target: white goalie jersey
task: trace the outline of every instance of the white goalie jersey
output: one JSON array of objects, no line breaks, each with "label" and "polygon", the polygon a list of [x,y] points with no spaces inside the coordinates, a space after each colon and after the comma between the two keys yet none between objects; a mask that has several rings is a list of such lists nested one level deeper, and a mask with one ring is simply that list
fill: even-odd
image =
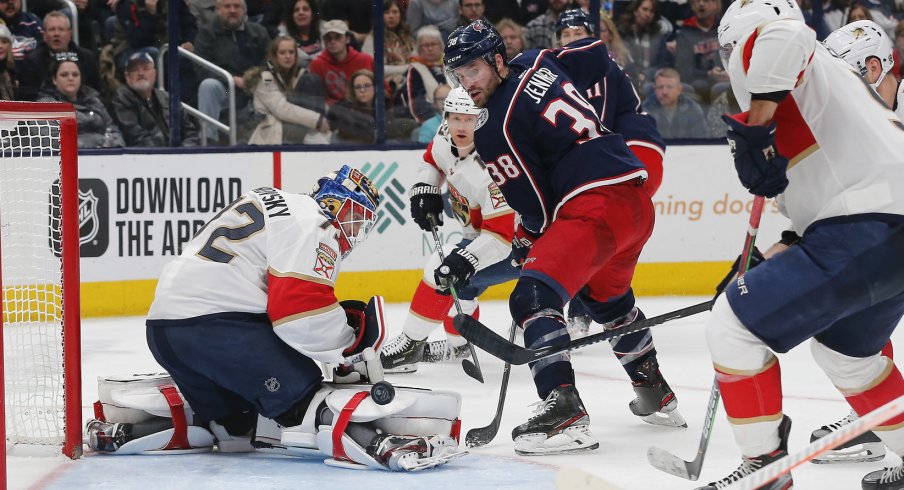
[{"label": "white goalie jersey", "polygon": [[514,231],[514,212],[510,207],[475,151],[462,158],[455,156],[451,143],[445,138],[441,129],[428,146],[423,157],[424,163],[418,170],[418,181],[439,186],[446,181],[454,214],[462,226],[464,238],[474,240],[464,248],[478,257],[478,271],[508,257],[511,250],[511,242]]},{"label": "white goalie jersey", "polygon": [[[788,172],[789,186],[776,200],[782,211],[791,221],[795,232],[802,233],[813,222],[832,217],[872,213],[904,215],[904,157],[900,154],[904,144],[904,124],[845,62],[832,56],[824,46],[816,41],[815,33],[803,23],[795,20],[780,20],[766,24],[733,50],[728,67],[733,90],[743,111],[749,109],[752,94],[762,94],[790,90],[790,95],[780,103],[775,113],[777,146],[780,153],[789,159]],[[870,134],[868,138],[852,141],[849,135],[851,126]]]},{"label": "white goalie jersey", "polygon": [[353,344],[354,334],[334,293],[334,282],[339,273],[340,259],[337,230],[312,197],[264,187],[251,191],[223,210],[202,228],[186,246],[180,255],[163,268],[148,317],[149,321],[183,320],[208,315],[231,313],[267,314],[280,338],[295,349],[313,359],[326,362],[338,362],[343,358],[342,351]]}]

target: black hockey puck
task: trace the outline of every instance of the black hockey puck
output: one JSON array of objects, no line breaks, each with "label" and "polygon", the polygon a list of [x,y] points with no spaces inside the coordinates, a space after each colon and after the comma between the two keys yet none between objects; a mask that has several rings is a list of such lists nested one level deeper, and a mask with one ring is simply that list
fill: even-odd
[{"label": "black hockey puck", "polygon": [[394,387],[389,383],[385,381],[381,381],[374,384],[371,389],[371,396],[377,405],[386,405],[393,401],[395,394]]}]

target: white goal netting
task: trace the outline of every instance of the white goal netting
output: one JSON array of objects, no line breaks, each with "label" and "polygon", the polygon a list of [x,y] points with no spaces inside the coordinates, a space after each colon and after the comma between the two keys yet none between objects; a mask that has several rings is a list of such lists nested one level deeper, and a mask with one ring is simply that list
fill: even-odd
[{"label": "white goal netting", "polygon": [[5,373],[5,403],[7,442],[15,444],[62,444],[64,440],[65,405],[63,363],[63,293],[61,249],[60,189],[61,171],[59,120],[21,120],[14,123],[7,121],[0,122],[0,254],[0,281],[2,285],[3,358]]}]

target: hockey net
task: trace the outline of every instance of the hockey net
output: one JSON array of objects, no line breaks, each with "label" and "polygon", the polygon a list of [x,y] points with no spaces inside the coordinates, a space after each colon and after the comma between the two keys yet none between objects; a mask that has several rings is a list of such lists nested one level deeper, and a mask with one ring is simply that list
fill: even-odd
[{"label": "hockey net", "polygon": [[4,412],[6,445],[58,445],[67,456],[75,458],[81,454],[81,400],[79,330],[79,239],[77,159],[77,136],[74,110],[70,104],[0,102],[0,291],[2,295],[2,365],[4,402],[0,409]]}]

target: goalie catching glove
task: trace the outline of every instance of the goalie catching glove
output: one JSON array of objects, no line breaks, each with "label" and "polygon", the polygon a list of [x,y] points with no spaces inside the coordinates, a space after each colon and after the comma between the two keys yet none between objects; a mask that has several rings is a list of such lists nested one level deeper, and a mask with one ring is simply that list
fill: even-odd
[{"label": "goalie catching glove", "polygon": [[766,126],[750,125],[746,124],[747,112],[735,115],[723,115],[722,119],[730,128],[726,135],[732,152],[737,173],[743,186],[755,195],[771,198],[783,192],[789,184],[786,174],[789,160],[776,152],[775,145],[775,137],[776,123],[772,122]]},{"label": "goalie catching glove", "polygon": [[429,232],[433,230],[433,226],[427,216],[432,216],[434,222],[437,227],[442,226],[443,222],[443,211],[444,207],[440,190],[437,186],[424,183],[416,183],[410,190],[409,195],[411,203],[411,215],[416,224],[423,230]]},{"label": "goalie catching glove", "polygon": [[378,353],[385,337],[385,333],[383,317],[383,298],[375,295],[368,303],[358,300],[341,300],[340,305],[345,312],[348,324],[355,332],[355,342],[343,351],[343,355],[352,356],[359,354],[370,346]]},{"label": "goalie catching glove", "polygon": [[479,264],[478,258],[472,253],[466,249],[462,248],[456,248],[451,252],[434,272],[434,277],[438,288],[445,289],[452,287],[457,290],[467,285],[471,277],[474,275]]}]

